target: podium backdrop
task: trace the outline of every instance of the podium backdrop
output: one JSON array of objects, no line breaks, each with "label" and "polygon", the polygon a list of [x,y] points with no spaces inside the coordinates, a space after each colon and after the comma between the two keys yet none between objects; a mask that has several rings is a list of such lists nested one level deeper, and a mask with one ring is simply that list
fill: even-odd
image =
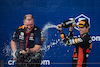
[{"label": "podium backdrop", "polygon": [[[75,18],[77,21],[78,23],[80,17],[81,18],[85,18],[89,20],[91,27],[90,25],[90,30],[89,35],[90,33],[93,43],[93,45],[88,59],[87,62],[88,67],[100,67],[100,0],[0,0],[0,62],[1,65],[2,67],[4,63],[4,67],[14,67],[14,62],[16,62],[12,60],[10,43],[11,37],[12,37],[14,32],[16,28],[22,25],[23,25],[23,18],[25,15],[26,14],[32,14],[34,17],[36,27],[37,26],[42,29],[45,25],[49,23],[53,25],[55,25],[59,24],[64,21],[71,17]],[[45,43],[42,44],[50,47],[47,47],[47,51],[43,51],[43,56],[42,60],[41,67],[71,67],[72,57],[74,49],[74,46],[64,46],[64,45],[61,40],[59,31],[58,30],[54,28],[50,28],[44,33],[47,38],[47,41],[45,37]],[[76,30],[77,28],[74,29],[74,34],[75,36],[79,35],[79,34],[78,30]],[[67,35],[68,33],[68,29],[63,29],[65,34]]]}]

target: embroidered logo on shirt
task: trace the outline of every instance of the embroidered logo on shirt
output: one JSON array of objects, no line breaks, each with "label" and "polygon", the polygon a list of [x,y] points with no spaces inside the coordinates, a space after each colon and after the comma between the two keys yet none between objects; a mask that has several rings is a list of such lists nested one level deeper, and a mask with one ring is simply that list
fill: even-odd
[{"label": "embroidered logo on shirt", "polygon": [[34,41],[34,33],[31,33],[29,39],[30,40]]},{"label": "embroidered logo on shirt", "polygon": [[19,36],[19,39],[24,40],[24,32],[21,32]]}]

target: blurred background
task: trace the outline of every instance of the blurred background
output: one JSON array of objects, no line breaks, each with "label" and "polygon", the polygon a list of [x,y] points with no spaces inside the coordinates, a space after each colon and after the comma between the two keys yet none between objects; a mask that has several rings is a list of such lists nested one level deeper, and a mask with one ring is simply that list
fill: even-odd
[{"label": "blurred background", "polygon": [[[0,36],[0,60],[3,60],[4,62],[4,67],[14,67],[14,65],[9,65],[9,60],[12,60],[11,52],[12,52],[10,45],[10,41],[16,28],[17,28],[22,25],[23,25],[23,17],[27,14],[32,14],[34,17],[36,27],[37,26],[42,29],[43,29],[45,25],[48,25],[48,23],[52,25],[56,25],[59,24],[64,21],[70,18],[71,17],[76,18],[77,20],[80,18],[85,18],[90,20],[91,27],[90,28],[90,34],[92,38],[93,42],[93,46],[92,48],[88,59],[87,62],[88,67],[95,67],[96,64],[96,67],[100,67],[100,32],[99,28],[100,30],[100,0],[0,0]],[[49,28],[51,29],[47,29],[47,31],[43,34],[45,35],[44,39],[43,48],[45,44],[48,47],[46,47],[47,49],[43,51],[43,54],[42,61],[46,62],[43,60],[49,60],[50,64],[42,63],[41,67],[62,67],[71,67],[72,58],[74,49],[74,46],[64,46],[63,42],[61,41],[60,34],[58,30],[54,28]],[[79,35],[79,34],[78,30],[74,29],[74,34],[75,36]],[[63,29],[65,34],[67,35],[68,33],[68,29]],[[11,61],[10,63],[12,63]]]}]

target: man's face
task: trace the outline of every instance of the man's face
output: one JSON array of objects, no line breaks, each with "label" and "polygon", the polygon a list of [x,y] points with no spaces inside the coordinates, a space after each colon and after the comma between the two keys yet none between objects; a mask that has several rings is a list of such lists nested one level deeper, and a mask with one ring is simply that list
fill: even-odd
[{"label": "man's face", "polygon": [[88,33],[89,29],[89,27],[85,28],[87,27],[81,27],[83,28],[79,27],[79,31],[81,35],[87,33]]},{"label": "man's face", "polygon": [[31,32],[34,26],[34,20],[30,17],[25,17],[27,18],[23,21],[26,29],[26,32]]}]

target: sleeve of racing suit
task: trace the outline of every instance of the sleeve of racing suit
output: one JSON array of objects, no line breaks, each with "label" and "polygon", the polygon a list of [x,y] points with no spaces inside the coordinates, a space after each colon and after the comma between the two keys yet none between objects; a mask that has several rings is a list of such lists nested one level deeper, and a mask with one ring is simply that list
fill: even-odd
[{"label": "sleeve of racing suit", "polygon": [[72,34],[70,36],[68,33],[68,37],[63,33],[62,32],[61,37],[65,45],[72,45],[76,46],[81,45],[82,47],[83,43],[85,43],[89,41],[89,37],[85,37],[81,38],[81,37],[74,38]]},{"label": "sleeve of racing suit", "polygon": [[38,45],[42,45],[43,39],[44,38],[40,35],[42,35],[41,30],[38,30],[36,34],[34,43]]},{"label": "sleeve of racing suit", "polygon": [[69,31],[68,36],[68,38],[72,38],[73,36],[73,31]]},{"label": "sleeve of racing suit", "polygon": [[12,39],[14,42],[18,42],[19,38],[18,33],[18,29],[16,29],[13,35]]},{"label": "sleeve of racing suit", "polygon": [[71,31],[69,31],[68,36],[67,38],[66,35],[64,33],[60,33],[62,34],[60,35],[65,45],[68,45],[69,44],[68,40],[69,42],[69,39],[73,37],[73,32]]}]

